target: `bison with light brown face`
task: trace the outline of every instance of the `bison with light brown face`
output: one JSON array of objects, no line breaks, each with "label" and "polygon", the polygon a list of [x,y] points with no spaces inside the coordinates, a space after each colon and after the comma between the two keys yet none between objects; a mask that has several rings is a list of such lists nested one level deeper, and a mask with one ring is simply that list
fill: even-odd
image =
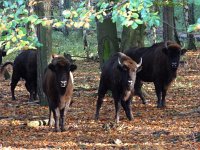
[{"label": "bison with light brown face", "polygon": [[128,119],[132,121],[133,117],[131,109],[131,100],[133,95],[134,85],[136,77],[136,73],[142,62],[142,61],[138,64],[129,57],[124,54],[120,52],[119,52],[114,55],[107,61],[103,67],[100,79],[100,82],[98,92],[98,98],[96,106],[96,110],[95,119],[98,120],[99,118],[99,112],[105,95],[108,90],[111,90],[115,105],[115,119],[118,124],[119,120],[119,114],[120,102],[125,112]]},{"label": "bison with light brown face", "polygon": [[49,105],[49,112],[50,110],[49,117],[49,123],[50,127],[52,124],[52,120],[54,117],[55,123],[55,130],[56,132],[61,131],[65,131],[65,119],[66,113],[69,108],[73,91],[73,77],[72,72],[78,67],[75,65],[70,63],[66,58],[62,56],[56,55],[57,56],[53,56],[53,58],[51,62],[46,69],[44,74],[43,81],[43,90],[47,97]]},{"label": "bison with light brown face", "polygon": [[124,53],[133,59],[133,60],[138,61],[141,57],[143,58],[142,69],[141,71],[137,73],[137,76],[135,86],[135,94],[139,96],[142,100],[145,105],[146,101],[146,100],[141,90],[143,80],[145,82],[153,82],[154,84],[157,97],[158,101],[157,102],[157,108],[161,108],[166,106],[165,97],[170,84],[175,79],[177,74],[177,70],[179,66],[180,56],[184,54],[186,51],[186,49],[181,49],[181,46],[176,43],[172,41],[167,41],[165,42],[157,43],[151,46],[152,47],[135,48],[131,48]]}]

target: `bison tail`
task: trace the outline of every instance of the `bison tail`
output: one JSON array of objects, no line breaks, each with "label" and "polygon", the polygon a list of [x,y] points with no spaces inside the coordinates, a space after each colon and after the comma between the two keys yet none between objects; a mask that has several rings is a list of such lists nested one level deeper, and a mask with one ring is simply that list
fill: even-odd
[{"label": "bison tail", "polygon": [[0,70],[1,75],[4,71],[7,65],[12,65],[13,67],[13,62],[7,62],[3,64]]}]

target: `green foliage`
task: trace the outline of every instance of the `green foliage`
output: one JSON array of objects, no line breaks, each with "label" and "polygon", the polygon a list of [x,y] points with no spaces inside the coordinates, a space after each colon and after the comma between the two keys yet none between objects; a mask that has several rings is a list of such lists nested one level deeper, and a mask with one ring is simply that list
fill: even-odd
[{"label": "green foliage", "polygon": [[159,18],[157,13],[153,12],[151,12],[151,9],[153,5],[152,0],[130,0],[129,2],[123,3],[118,3],[114,4],[113,2],[107,3],[109,2],[103,2],[101,1],[97,3],[98,10],[97,10],[92,6],[87,6],[86,2],[82,2],[77,9],[72,7],[70,10],[65,10],[63,13],[66,22],[66,26],[79,28],[80,27],[88,28],[90,27],[90,23],[96,19],[100,22],[102,22],[106,18],[111,17],[113,22],[119,22],[123,25],[127,27],[131,25],[133,29],[137,28],[139,24],[143,24],[144,23],[150,26],[154,26],[152,25],[158,26],[160,22]]},{"label": "green foliage", "polygon": [[[13,3],[12,0],[7,0],[3,2],[4,9],[0,9],[0,42],[0,46],[5,45],[8,50],[8,53],[21,49],[25,49],[43,46],[39,43],[35,33],[35,25],[41,24],[44,26],[51,26],[60,28],[66,26],[69,28],[90,28],[90,25],[97,20],[98,21],[103,22],[104,19],[111,17],[113,22],[121,22],[119,23],[126,27],[131,26],[134,30],[139,25],[144,23],[149,26],[158,26],[160,22],[159,18],[157,13],[150,11],[153,5],[152,0],[141,0],[119,1],[118,3],[110,2],[104,2],[100,1],[94,6],[88,6],[87,1],[82,2],[75,7],[71,7],[70,9],[64,10],[62,14],[64,16],[57,19],[49,19],[45,18],[41,19],[36,15],[28,11],[25,4],[30,1],[26,0],[15,0]],[[33,5],[34,1],[30,4]]]},{"label": "green foliage", "polygon": [[200,29],[200,18],[198,18],[197,23],[189,26],[188,31],[187,29],[188,32],[199,31]]},{"label": "green foliage", "polygon": [[[23,49],[34,48],[37,46],[41,46],[41,45],[38,41],[34,31],[34,25],[36,25],[42,22],[43,21],[37,17],[39,16],[33,15],[29,15],[28,11],[25,4],[26,0],[15,0],[15,2],[9,1],[8,0],[3,2],[3,9],[0,9],[0,42],[0,46],[5,45],[6,49],[8,49],[7,53],[9,54],[10,53],[17,50]],[[29,30],[26,28],[29,23]]]}]

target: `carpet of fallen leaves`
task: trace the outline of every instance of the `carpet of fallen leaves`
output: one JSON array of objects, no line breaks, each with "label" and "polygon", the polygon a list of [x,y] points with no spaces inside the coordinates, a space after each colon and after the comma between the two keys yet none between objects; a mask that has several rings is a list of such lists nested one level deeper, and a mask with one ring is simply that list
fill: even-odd
[{"label": "carpet of fallen leaves", "polygon": [[16,101],[11,101],[10,86],[10,80],[4,80],[2,76],[0,79],[0,149],[76,149],[133,149],[140,150],[142,149],[157,150],[167,149],[172,150],[182,149],[191,150],[200,150],[200,110],[198,109],[200,105],[200,72],[199,52],[188,52],[184,58],[186,63],[181,65],[178,71],[178,76],[171,86],[167,95],[167,107],[163,109],[156,109],[156,99],[152,83],[145,83],[144,89],[149,102],[144,106],[138,97],[133,97],[133,102],[132,109],[134,117],[134,121],[128,121],[123,110],[121,108],[120,117],[120,124],[114,124],[114,104],[112,98],[107,94],[100,113],[100,120],[95,123],[94,117],[99,79],[100,74],[98,62],[90,61],[75,61],[79,68],[74,73],[75,88],[73,98],[73,103],[67,115],[66,125],[69,129],[65,132],[59,133],[53,132],[53,128],[46,126],[31,127],[27,126],[27,122],[34,120],[48,119],[48,107],[40,106],[33,103],[27,103],[28,95],[24,85],[24,81],[20,81],[16,89]]}]

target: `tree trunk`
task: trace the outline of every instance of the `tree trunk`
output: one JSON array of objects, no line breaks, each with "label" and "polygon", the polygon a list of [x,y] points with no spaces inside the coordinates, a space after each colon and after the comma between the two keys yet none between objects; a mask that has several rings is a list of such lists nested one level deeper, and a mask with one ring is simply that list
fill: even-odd
[{"label": "tree trunk", "polygon": [[[50,53],[52,48],[51,31],[51,27],[43,27],[40,23],[37,27],[37,35],[39,42],[43,44],[43,46],[38,48],[37,53],[37,91],[41,106],[42,105],[46,105],[48,104],[46,98],[45,94],[43,93],[42,84],[42,79],[44,71],[47,65],[47,58]],[[37,15],[41,18],[45,16],[46,15],[50,14],[50,9],[47,9],[51,7],[47,6],[47,5],[51,4],[51,1],[49,0],[50,1],[45,1],[45,3],[38,3],[35,7],[35,11]],[[48,11],[49,11],[48,13],[44,13]]]},{"label": "tree trunk", "polygon": [[[66,9],[70,9],[71,4],[71,0],[64,0],[63,6],[64,10]],[[63,33],[66,38],[69,34],[69,31],[67,27],[68,26],[64,26],[62,30],[63,30]]]},{"label": "tree trunk", "polygon": [[[192,4],[194,3],[190,4],[185,0],[182,2],[185,4],[184,7],[185,21],[184,19],[186,29],[188,28],[190,24],[194,24],[195,23],[194,16],[194,12],[193,8],[194,10],[194,4]],[[188,41],[187,49],[196,49],[195,42],[193,34],[187,33],[187,43]]]},{"label": "tree trunk", "polygon": [[[189,24],[195,24],[194,11],[194,3],[190,3],[192,4],[189,4],[189,11],[188,18]],[[198,50],[197,49],[195,43],[195,39],[193,34],[189,34],[188,39],[188,49]]]},{"label": "tree trunk", "polygon": [[145,29],[145,25],[139,25],[138,28],[133,30],[131,27],[124,27],[122,32],[121,47],[121,51],[124,51],[130,48],[131,47],[144,47]]},{"label": "tree trunk", "polygon": [[179,39],[177,30],[176,29],[176,20],[175,16],[173,16],[174,22],[174,37],[176,42],[180,45],[181,45],[181,43]]},{"label": "tree trunk", "polygon": [[[174,10],[173,6],[169,5],[171,6],[167,6],[167,5],[163,7],[163,40],[165,41],[170,40],[174,41],[175,40],[174,37],[174,20],[173,18],[174,14]],[[173,0],[169,0],[170,2],[168,3],[172,4],[173,2]]]},{"label": "tree trunk", "polygon": [[97,21],[97,34],[98,48],[98,52],[100,60],[100,68],[102,69],[104,63],[109,59],[111,55],[119,51],[119,46],[118,42],[117,33],[116,24],[112,22],[113,21],[109,18],[103,21],[103,23],[101,23]]}]

